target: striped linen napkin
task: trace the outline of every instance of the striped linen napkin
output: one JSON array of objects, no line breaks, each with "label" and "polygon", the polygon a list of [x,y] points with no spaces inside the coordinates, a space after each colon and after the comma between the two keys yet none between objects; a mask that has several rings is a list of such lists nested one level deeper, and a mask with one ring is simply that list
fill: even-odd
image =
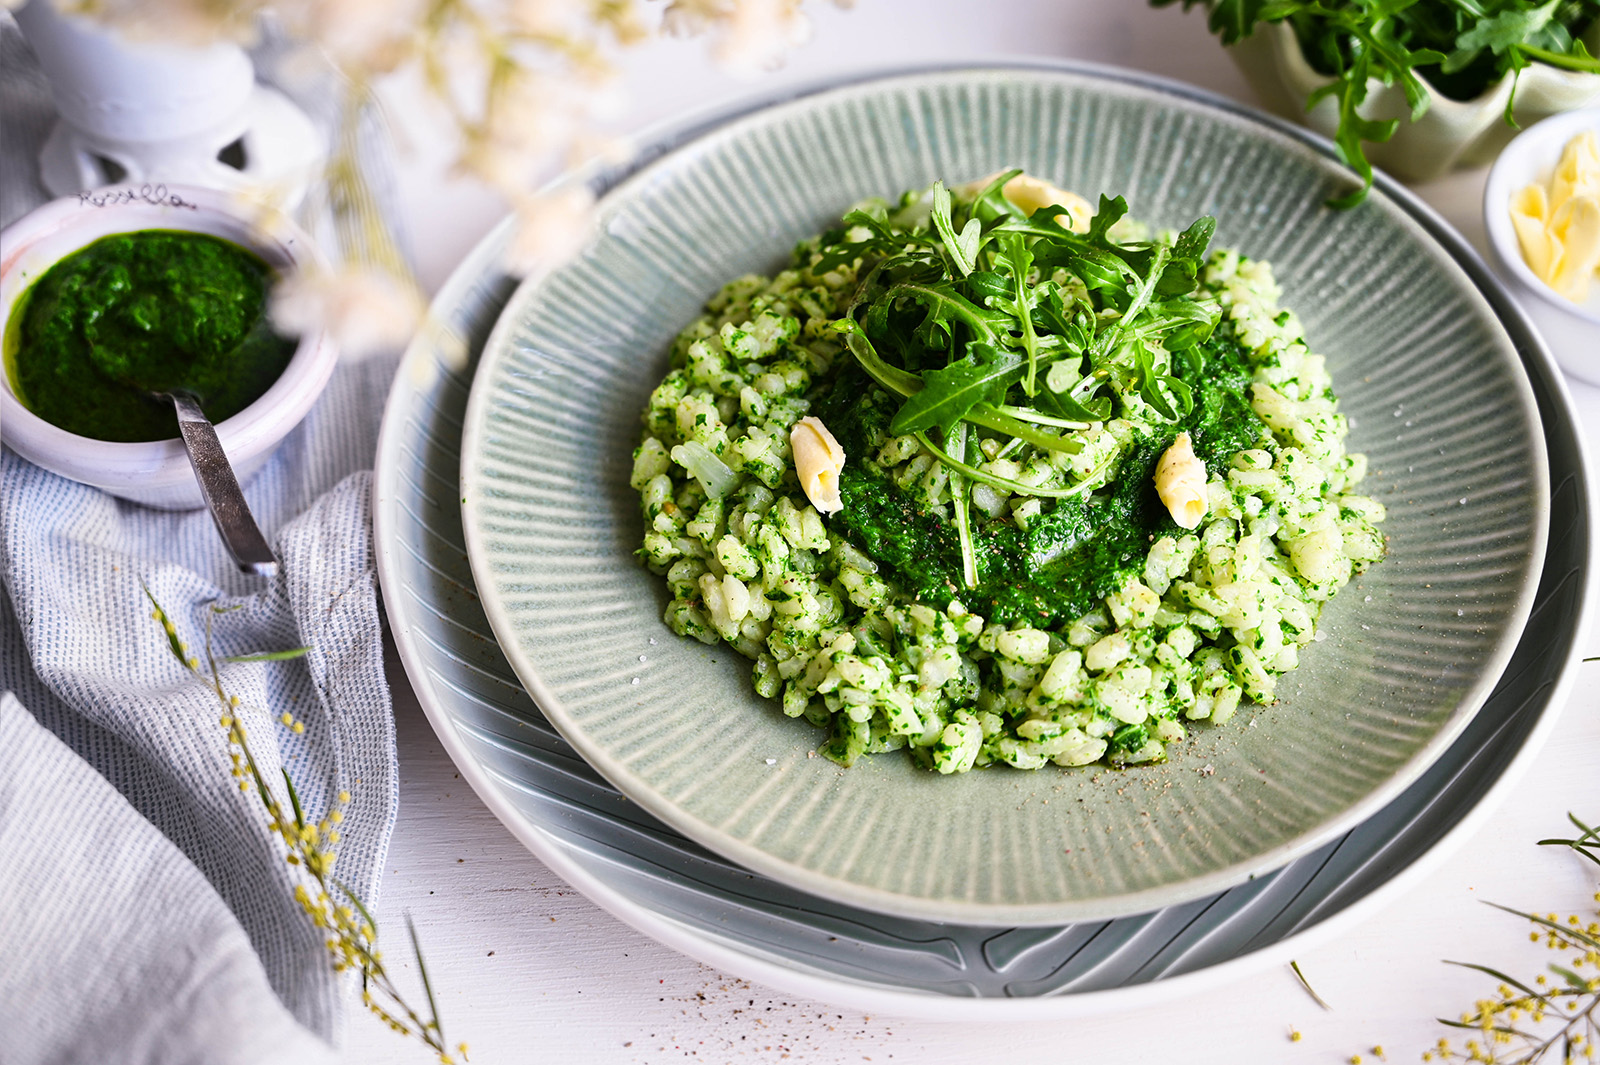
[{"label": "striped linen napkin", "polygon": [[[336,875],[370,903],[375,895],[398,802],[392,713],[385,679],[370,517],[370,468],[393,359],[343,365],[313,412],[244,491],[283,565],[271,583],[235,571],[205,511],[170,513],[129,504],[0,453],[0,761],[0,1062],[312,1062],[333,1059],[351,982],[335,975],[324,939],[293,899],[295,879],[256,795],[239,791],[216,697],[174,659],[140,584],[148,586],[198,654],[212,604],[241,608],[214,618],[219,655],[312,647],[303,659],[225,666],[261,769],[275,782],[286,767],[313,817],[348,790]],[[45,84],[13,23],[0,14],[0,225],[47,199],[35,176],[37,150],[54,118]],[[277,722],[284,711],[305,723],[298,735]]]}]

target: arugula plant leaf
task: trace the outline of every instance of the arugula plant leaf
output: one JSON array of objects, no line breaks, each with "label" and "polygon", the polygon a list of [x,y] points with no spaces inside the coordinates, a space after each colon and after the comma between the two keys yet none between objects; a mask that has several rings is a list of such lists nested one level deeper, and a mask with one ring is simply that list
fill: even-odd
[{"label": "arugula plant leaf", "polygon": [[1495,54],[1502,54],[1514,47],[1529,40],[1547,27],[1563,0],[1550,0],[1545,4],[1529,9],[1512,7],[1482,20],[1461,34],[1457,41],[1458,49],[1479,50],[1487,47]]},{"label": "arugula plant leaf", "polygon": [[922,378],[923,389],[907,399],[891,422],[890,431],[897,435],[922,431],[936,426],[948,440],[956,423],[979,403],[998,403],[1008,388],[1022,377],[1027,364],[1017,352],[980,343],[969,344],[969,355],[942,368],[925,373]]},{"label": "arugula plant leaf", "polygon": [[911,396],[922,388],[921,378],[888,364],[880,357],[858,323],[848,317],[833,323],[833,330],[843,335],[847,348],[866,372],[880,385],[891,392],[903,396]]},{"label": "arugula plant leaf", "polygon": [[1179,298],[1151,304],[1151,318],[1129,330],[1136,337],[1147,342],[1159,339],[1163,347],[1170,352],[1191,350],[1208,339],[1221,319],[1222,309],[1214,302]]},{"label": "arugula plant leaf", "polygon": [[962,295],[949,283],[923,284],[904,282],[888,290],[881,299],[889,302],[904,296],[926,307],[928,314],[921,328],[925,329],[933,326],[946,327],[953,322],[960,322],[972,330],[981,341],[991,344],[999,343],[995,329],[1004,326],[1004,316],[978,306]]},{"label": "arugula plant leaf", "polygon": [[1008,296],[995,301],[1010,311],[1020,326],[1020,340],[1026,356],[1026,370],[1023,380],[1024,391],[1029,397],[1036,393],[1036,378],[1040,347],[1032,316],[1032,301],[1028,281],[1033,268],[1033,256],[1024,238],[1016,234],[1006,234],[998,240],[999,255],[1010,271],[1011,290]]},{"label": "arugula plant leaf", "polygon": [[[1139,396],[1152,415],[1174,422],[1194,409],[1191,381],[1198,380],[1204,361],[1198,349],[1222,316],[1216,301],[1194,299],[1216,222],[1202,217],[1171,239],[1122,244],[1111,235],[1129,209],[1124,198],[1100,196],[1099,210],[1081,234],[1057,222],[1060,209],[1047,206],[1026,215],[1001,196],[1009,171],[992,180],[974,201],[953,195],[940,183],[924,195],[904,198],[902,211],[858,223],[871,239],[846,243],[872,246],[846,316],[833,327],[869,377],[902,400],[887,429],[895,435],[913,435],[952,472],[952,501],[957,511],[968,505],[973,481],[1016,492],[1016,485],[983,472],[972,449],[976,432],[1005,442],[999,450],[1027,444],[1045,451],[1076,453],[1083,447],[1077,431],[1115,416],[1118,404]],[[1072,486],[1025,494],[1064,499],[1093,489],[1082,479]]]},{"label": "arugula plant leaf", "polygon": [[[1181,0],[1185,11],[1198,6],[1208,11],[1208,26],[1227,45],[1235,44],[1265,23],[1288,22],[1310,64],[1333,81],[1310,95],[1307,107],[1328,96],[1338,99],[1339,126],[1335,139],[1341,159],[1363,180],[1358,190],[1329,202],[1332,207],[1349,208],[1363,201],[1373,180],[1364,145],[1388,140],[1398,127],[1398,120],[1373,121],[1358,113],[1367,96],[1368,79],[1402,88],[1411,122],[1428,112],[1436,92],[1461,101],[1480,96],[1504,79],[1512,82],[1504,120],[1515,127],[1514,105],[1521,72],[1534,62],[1571,70],[1600,72],[1600,65],[1578,38],[1600,19],[1600,0]],[[1150,0],[1154,7],[1170,6],[1178,0]]]},{"label": "arugula plant leaf", "polygon": [[[978,580],[976,555],[971,534],[970,521],[970,497],[965,479],[959,471],[951,470],[950,489],[959,543],[963,564],[963,585],[969,589],[977,588]],[[966,424],[958,422],[949,430],[944,431],[943,436],[950,455],[954,460],[964,463],[967,457],[968,430]]]},{"label": "arugula plant leaf", "polygon": [[1121,195],[1111,198],[1102,194],[1095,214],[1086,237],[1091,243],[1101,247],[1114,246],[1108,235],[1110,228],[1123,219],[1128,214],[1128,206],[1125,199]]},{"label": "arugula plant leaf", "polygon": [[964,278],[975,270],[981,224],[976,218],[969,219],[959,234],[955,231],[952,218],[952,198],[941,180],[933,185],[931,218],[951,259]]},{"label": "arugula plant leaf", "polygon": [[[896,257],[904,255],[907,244],[921,245],[931,251],[936,247],[933,239],[892,231],[884,220],[865,210],[853,210],[843,217],[840,228],[825,235],[822,242],[829,248],[811,267],[814,272],[823,273],[849,264],[868,256]],[[867,228],[871,234],[866,240],[844,243],[843,236],[854,228]]]},{"label": "arugula plant leaf", "polygon": [[1135,341],[1132,346],[1138,375],[1140,397],[1166,419],[1170,421],[1177,420],[1178,415],[1160,390],[1153,366],[1153,357],[1148,347],[1141,341]]},{"label": "arugula plant leaf", "polygon": [[1002,219],[1023,217],[1023,212],[1003,195],[1004,186],[1011,180],[1024,172],[1019,168],[1013,168],[997,174],[979,193],[973,202],[971,210],[972,216],[987,224]]},{"label": "arugula plant leaf", "polygon": [[1063,288],[1051,280],[1044,280],[1037,286],[1034,296],[1034,314],[1039,324],[1062,339],[1068,349],[1081,354],[1093,343],[1094,328],[1091,320],[1094,312],[1092,306],[1075,298],[1069,307]]},{"label": "arugula plant leaf", "polygon": [[992,300],[1003,300],[1009,298],[1011,291],[1011,285],[1006,275],[995,271],[980,270],[974,272],[967,277],[966,284],[969,293],[975,301],[987,304]]}]

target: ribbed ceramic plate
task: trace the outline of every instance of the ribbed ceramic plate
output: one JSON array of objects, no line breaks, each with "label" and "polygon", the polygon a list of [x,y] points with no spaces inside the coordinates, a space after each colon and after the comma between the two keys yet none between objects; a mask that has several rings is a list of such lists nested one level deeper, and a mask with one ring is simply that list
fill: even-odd
[{"label": "ribbed ceramic plate", "polygon": [[[1511,338],[1466,273],[1399,203],[1378,192],[1361,211],[1335,212],[1321,205],[1348,177],[1320,152],[1251,120],[1144,86],[1079,73],[1009,70],[939,72],[888,78],[815,94],[741,118],[651,163],[603,197],[595,236],[572,263],[522,286],[482,354],[464,427],[461,487],[467,548],[487,616],[516,673],[562,736],[628,798],[678,831],[737,863],[810,893],[901,916],[981,924],[1049,924],[1133,913],[1211,895],[1318,847],[1394,798],[1457,737],[1499,677],[1531,607],[1545,543],[1549,491],[1537,407]],[[822,737],[753,693],[746,661],[673,635],[660,620],[665,584],[632,560],[642,532],[628,477],[645,399],[665,372],[667,344],[726,279],[781,267],[792,244],[832,223],[853,201],[945,179],[962,181],[1015,164],[1094,199],[1121,193],[1139,218],[1178,229],[1204,213],[1218,218],[1216,243],[1270,261],[1315,350],[1326,356],[1352,427],[1349,446],[1370,456],[1368,490],[1388,506],[1389,557],[1332,601],[1319,627],[1328,638],[1310,647],[1270,708],[1249,708],[1223,728],[1202,728],[1164,765],[1126,770],[985,771],[949,779],[915,769],[903,755],[867,759],[848,771],[812,754]]]},{"label": "ribbed ceramic plate", "polygon": [[[377,461],[375,519],[380,573],[390,625],[412,685],[460,772],[513,833],[569,882],[637,928],[706,962],[773,987],[873,1012],[974,1021],[1056,1018],[1138,1007],[1278,964],[1414,883],[1470,835],[1536,754],[1572,684],[1591,575],[1589,510],[1580,442],[1556,370],[1519,312],[1460,239],[1414,199],[1380,176],[1379,186],[1447,250],[1499,316],[1523,356],[1542,417],[1552,486],[1549,545],[1536,603],[1516,652],[1483,709],[1426,773],[1361,825],[1277,870],[1202,900],[1115,920],[1010,930],[894,918],[800,892],[720,859],[638,809],[584,763],[544,719],[495,642],[467,563],[457,488],[459,446],[471,372],[455,369],[462,344],[476,357],[514,286],[497,269],[508,228],[496,230],[460,267],[434,304],[441,330],[426,332],[409,351],[388,405]],[[1327,144],[1194,90],[1119,72],[1061,67],[1219,109],[1332,155]],[[647,142],[646,160],[692,141],[736,115],[720,115],[665,131]],[[599,192],[628,176],[625,170],[596,179]]]}]

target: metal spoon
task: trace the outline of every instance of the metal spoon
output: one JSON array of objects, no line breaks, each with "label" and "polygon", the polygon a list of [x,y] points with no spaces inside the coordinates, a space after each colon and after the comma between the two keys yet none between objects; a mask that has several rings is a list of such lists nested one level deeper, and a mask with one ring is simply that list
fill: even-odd
[{"label": "metal spoon", "polygon": [[226,548],[242,571],[269,578],[277,575],[279,563],[250,512],[230,463],[221,446],[215,430],[193,395],[179,391],[151,392],[156,397],[170,400],[174,405],[182,438],[204,499]]},{"label": "metal spoon", "polygon": [[201,408],[200,399],[194,392],[171,383],[169,367],[159,361],[146,365],[154,353],[139,349],[128,351],[92,343],[89,354],[96,368],[114,381],[157,402],[170,401],[174,405],[181,436],[200,490],[226,548],[242,571],[270,578],[278,573],[278,562],[251,514],[234,473],[213,426]]}]

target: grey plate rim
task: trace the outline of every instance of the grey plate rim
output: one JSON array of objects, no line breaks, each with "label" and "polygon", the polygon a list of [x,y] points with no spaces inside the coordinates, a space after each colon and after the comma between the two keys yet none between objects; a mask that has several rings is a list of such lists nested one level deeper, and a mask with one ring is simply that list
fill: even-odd
[{"label": "grey plate rim", "polygon": [[[1534,448],[1532,476],[1538,497],[1531,524],[1534,548],[1522,571],[1517,598],[1504,630],[1471,689],[1466,692],[1438,731],[1388,778],[1356,802],[1282,844],[1198,876],[1129,892],[1021,905],[939,900],[890,892],[826,874],[774,856],[727,831],[690,814],[584,732],[544,683],[539,666],[520,644],[510,613],[500,601],[484,535],[470,515],[483,487],[473,468],[493,394],[483,383],[524,307],[537,298],[545,275],[537,272],[523,279],[506,304],[482,351],[465,415],[459,476],[463,503],[465,544],[481,601],[496,638],[518,678],[562,737],[594,768],[631,801],[684,836],[745,867],[807,892],[893,916],[976,925],[1048,926],[1073,921],[1122,917],[1185,902],[1223,891],[1290,862],[1350,830],[1397,797],[1443,755],[1489,698],[1516,648],[1535,601],[1548,538],[1550,490],[1548,460],[1543,448]],[[670,148],[616,170],[599,203],[602,225],[607,204],[650,182],[679,152],[703,150],[764,120],[771,111],[799,105],[811,97],[933,77],[982,76],[1019,72],[1067,74],[1124,84],[1214,107],[1217,102],[1204,93],[1160,79],[1078,63],[1032,64],[978,62],[872,73],[769,99],[692,134],[652,141]],[[1542,440],[1542,423],[1527,373],[1519,364],[1515,367],[1516,401],[1531,433]],[[1408,192],[1384,189],[1403,214],[1417,206]],[[1261,125],[1259,114],[1234,104],[1226,112]],[[1300,137],[1323,155],[1330,154],[1314,139]]]},{"label": "grey plate rim", "polygon": [[[1034,999],[959,999],[825,975],[727,943],[634,900],[591,869],[559,839],[514,808],[469,751],[451,715],[433,691],[398,583],[399,548],[392,529],[399,518],[390,505],[403,437],[397,414],[419,380],[439,372],[434,337],[421,335],[408,347],[386,407],[373,484],[377,566],[392,630],[402,664],[434,731],[468,783],[511,833],[547,865],[624,923],[694,958],[781,990],[844,1006],[909,1017],[978,1021],[1067,1018],[1168,1000],[1256,973],[1356,924],[1424,877],[1467,841],[1529,768],[1553,729],[1573,685],[1583,637],[1591,625],[1591,603],[1599,581],[1587,553],[1580,606],[1570,622],[1572,641],[1537,720],[1498,777],[1438,839],[1365,895],[1283,939],[1203,969],[1134,986]],[[755,108],[840,85],[886,75],[969,68],[973,63],[954,62],[885,69],[826,79],[705,109],[686,119],[663,123],[641,134],[647,153],[667,150],[671,136],[689,138]],[[1376,184],[1406,206],[1420,224],[1454,256],[1498,315],[1518,322],[1534,338],[1529,321],[1468,244],[1433,211],[1380,172]],[[1097,65],[1028,59],[987,61],[986,66],[1085,71],[1178,93],[1251,118],[1326,152],[1329,144],[1319,136],[1206,91],[1151,76]],[[1571,398],[1547,348],[1536,339],[1520,353],[1537,367],[1558,412],[1557,425],[1571,434],[1580,478],[1589,465],[1587,442],[1572,430]],[[437,295],[436,308],[459,296],[481,275],[494,274],[510,230],[503,221],[463,260]]]}]

